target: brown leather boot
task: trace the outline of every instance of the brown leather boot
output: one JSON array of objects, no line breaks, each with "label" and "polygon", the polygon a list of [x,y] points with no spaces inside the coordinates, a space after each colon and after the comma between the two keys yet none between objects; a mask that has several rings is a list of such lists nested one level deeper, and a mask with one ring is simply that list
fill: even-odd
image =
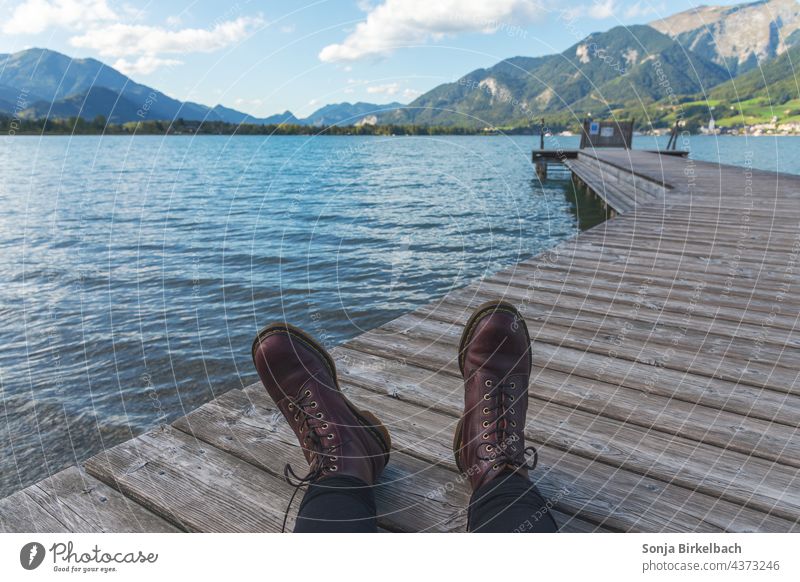
[{"label": "brown leather boot", "polygon": [[254,341],[252,349],[253,360],[263,384],[297,436],[310,467],[307,475],[299,478],[287,463],[285,471],[286,477],[291,482],[290,475],[297,480],[297,486],[335,475],[351,476],[373,485],[388,462],[391,444],[388,431],[372,413],[357,409],[339,389],[334,362],[325,349],[299,328],[283,323],[275,323],[261,330]]},{"label": "brown leather boot", "polygon": [[[474,491],[506,471],[512,471],[527,477],[527,471],[536,465],[536,450],[532,447],[525,447],[524,432],[528,402],[528,387],[532,364],[532,358],[529,333],[522,317],[511,304],[501,301],[491,301],[478,307],[468,321],[460,341],[459,362],[465,385],[465,411],[456,429],[454,449],[457,466],[461,472],[467,475]],[[526,453],[533,453],[532,464],[527,462]]]}]

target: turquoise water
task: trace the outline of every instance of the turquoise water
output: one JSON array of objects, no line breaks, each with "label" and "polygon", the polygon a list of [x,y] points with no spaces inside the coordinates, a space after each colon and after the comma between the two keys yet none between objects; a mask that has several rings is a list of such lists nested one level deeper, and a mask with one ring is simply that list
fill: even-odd
[{"label": "turquoise water", "polygon": [[[0,143],[0,274],[4,283],[0,289],[0,384],[2,403],[0,497],[159,423],[173,420],[228,389],[256,380],[249,358],[250,343],[259,326],[282,318],[306,328],[330,347],[474,280],[547,249],[599,220],[598,210],[563,182],[538,183],[530,161],[530,149],[538,140],[528,137],[197,137],[86,137],[7,138]],[[693,157],[742,163],[747,148],[755,166],[800,173],[796,139],[693,138]],[[577,144],[576,138],[559,138],[563,148]]]}]

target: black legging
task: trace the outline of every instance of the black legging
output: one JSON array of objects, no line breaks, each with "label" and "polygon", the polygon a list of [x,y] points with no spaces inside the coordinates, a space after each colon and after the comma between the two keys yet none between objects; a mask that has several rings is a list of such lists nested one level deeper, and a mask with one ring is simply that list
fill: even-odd
[{"label": "black legging", "polygon": [[[470,502],[468,514],[468,530],[475,532],[527,532],[548,533],[557,532],[557,526],[545,501],[530,481],[520,475],[508,473],[500,475],[473,493]],[[377,532],[376,510],[373,489],[357,478],[343,477],[330,477],[309,486],[301,504],[294,531],[306,533],[363,532]]]}]

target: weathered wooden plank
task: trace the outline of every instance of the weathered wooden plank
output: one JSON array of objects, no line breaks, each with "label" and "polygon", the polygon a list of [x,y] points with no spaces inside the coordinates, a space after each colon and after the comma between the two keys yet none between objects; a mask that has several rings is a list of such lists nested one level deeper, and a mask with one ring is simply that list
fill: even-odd
[{"label": "weathered wooden plank", "polygon": [[[601,321],[610,329],[617,328],[625,322],[646,323],[676,328],[685,324],[687,309],[692,303],[676,303],[671,310],[642,308],[642,300],[647,298],[646,292],[637,296],[634,288],[630,294],[618,293],[605,293],[589,287],[550,286],[543,284],[541,279],[530,281],[523,287],[492,279],[485,279],[478,285],[472,285],[465,290],[449,295],[448,299],[463,296],[478,298],[494,296],[505,297],[512,302],[525,300],[530,307],[539,305],[551,309],[556,306],[567,316],[585,315]],[[702,289],[694,300],[704,308],[692,312],[693,332],[713,337],[741,340],[750,348],[756,340],[771,347],[760,351],[761,356],[771,353],[779,357],[787,348],[800,350],[800,333],[784,328],[768,328],[769,333],[765,333],[765,316],[761,316],[759,324],[742,321],[730,322],[719,316],[721,310],[708,303],[701,303]],[[796,316],[800,316],[800,308]]]},{"label": "weathered wooden plank", "polygon": [[537,341],[535,348],[535,356],[539,365],[551,370],[557,370],[576,378],[584,377],[590,380],[599,380],[652,394],[664,396],[676,403],[683,401],[733,413],[740,416],[759,419],[772,423],[781,423],[795,431],[800,413],[800,397],[774,392],[769,390],[661,368],[655,377],[651,366],[616,358],[611,358]]},{"label": "weathered wooden plank", "polygon": [[[491,286],[487,285],[451,294],[447,299],[447,306],[461,306],[470,310],[484,301],[501,297],[513,303],[524,305],[525,315],[537,340],[546,340],[552,336],[564,337],[563,342],[579,338],[590,339],[594,347],[617,352],[631,358],[652,354],[656,362],[664,358],[658,354],[674,353],[689,357],[692,371],[713,377],[722,366],[732,371],[737,366],[763,378],[764,386],[780,391],[788,390],[793,393],[792,386],[798,375],[792,364],[800,355],[800,336],[764,325],[760,329],[742,324],[738,333],[725,322],[693,315],[703,309],[699,303],[687,305],[683,318],[661,313],[652,314],[634,305],[617,309],[589,299],[582,300],[552,293]],[[627,346],[607,347],[609,341],[632,343],[631,350],[625,350]],[[440,304],[434,314],[444,321],[445,308]]]},{"label": "weathered wooden plank", "polygon": [[[799,372],[791,367],[792,351],[784,350],[775,362],[755,358],[760,349],[756,344],[752,348],[752,357],[741,357],[748,354],[750,348],[746,345],[737,349],[733,341],[707,341],[704,335],[692,332],[689,319],[686,327],[670,329],[666,326],[653,326],[652,331],[632,329],[627,330],[624,323],[606,329],[600,324],[587,322],[583,313],[572,318],[564,316],[562,310],[555,308],[548,312],[537,312],[534,305],[525,302],[523,312],[534,340],[578,349],[609,357],[621,358],[649,365],[659,369],[666,368],[793,394],[800,394]],[[397,331],[398,324],[410,327],[417,325],[430,328],[429,334],[434,336],[452,325],[461,325],[465,318],[454,319],[448,312],[467,311],[488,297],[478,297],[466,302],[454,294],[438,304],[435,309],[424,307],[400,320],[396,320],[378,328],[390,333]],[[450,327],[450,335],[456,332]],[[629,341],[620,341],[620,336]]]},{"label": "weathered wooden plank", "polygon": [[[285,464],[290,463],[300,472],[304,472],[307,465],[293,433],[262,387],[256,385],[246,393],[239,390],[232,391],[177,420],[174,424],[177,428],[277,476],[282,476]],[[469,504],[464,486],[434,494],[438,487],[456,480],[456,474],[442,467],[428,463],[394,450],[391,461],[375,490],[380,525],[392,531],[462,531],[466,525],[466,516],[462,510]]]},{"label": "weathered wooden plank", "polygon": [[670,185],[658,168],[647,163],[648,155],[634,150],[627,150],[629,156],[627,160],[609,154],[610,150],[599,152],[591,152],[586,149],[579,152],[578,159],[587,165],[592,164],[599,170],[604,171],[610,175],[615,168],[622,170],[628,175],[632,174],[642,179],[663,187]]},{"label": "weathered wooden plank", "polygon": [[[256,467],[171,427],[165,426],[109,449],[87,461],[85,465],[87,472],[181,529],[199,532],[269,532],[280,531],[284,514],[294,489],[285,482]],[[290,515],[289,530],[294,526]]]},{"label": "weathered wooden plank", "polygon": [[[559,254],[551,261],[519,263],[511,272],[502,271],[491,276],[495,278],[506,278],[515,275],[522,277],[537,278],[546,274],[560,273],[561,277],[586,284],[600,284],[604,281],[616,282],[627,287],[634,287],[634,282],[646,281],[649,288],[670,292],[674,290],[684,290],[692,293],[699,283],[695,272],[681,270],[681,265],[677,264],[671,269],[655,269],[650,265],[642,266],[631,263],[620,269],[618,265],[611,261],[599,260],[595,257],[587,259]],[[765,279],[764,286],[754,284],[752,279],[741,277],[736,269],[731,269],[724,275],[705,275],[702,281],[704,290],[725,296],[746,298],[747,310],[763,310],[762,302],[769,306],[768,313],[775,302],[776,292],[780,290],[780,285]],[[798,303],[791,297],[786,297],[787,305],[797,307]],[[740,310],[743,304],[739,303]]]},{"label": "weathered wooden plank", "polygon": [[[554,501],[560,511],[576,515],[611,528],[626,531],[674,531],[791,531],[797,524],[677,486],[584,458],[543,443],[539,447],[540,466],[531,476],[545,498]],[[345,381],[341,383],[349,398],[357,405],[376,412],[388,427],[399,450],[411,452],[420,459],[455,469],[452,454],[452,436],[457,416],[442,413],[430,406],[419,406],[386,394],[387,381],[368,391]],[[256,399],[264,389],[257,384],[244,389]],[[718,509],[712,513],[707,510],[712,505]]]},{"label": "weathered wooden plank", "polygon": [[[482,280],[480,284],[473,284],[468,288],[482,287],[484,282],[524,291],[523,296],[529,295],[530,291],[543,290],[553,293],[568,295],[579,299],[588,297],[633,308],[678,315],[685,314],[687,305],[694,301],[704,306],[702,312],[695,314],[700,318],[721,320],[725,322],[744,323],[754,326],[763,326],[767,315],[774,313],[775,293],[770,297],[760,298],[752,294],[731,293],[729,289],[706,285],[697,292],[696,288],[673,282],[669,287],[663,286],[648,276],[629,276],[615,280],[600,273],[580,285],[579,274],[572,269],[568,272],[542,269],[534,273],[521,271],[512,277],[493,275]],[[794,332],[797,327],[797,316],[776,313],[769,318],[770,327],[779,330]],[[785,302],[788,312],[800,309],[800,305],[792,307],[790,302]],[[782,333],[781,338],[794,338],[795,334]],[[723,323],[725,331],[731,334],[731,327]]]},{"label": "weathered wooden plank", "polygon": [[[626,274],[629,268],[635,268],[635,273],[646,269],[648,275],[668,281],[676,276],[686,279],[693,279],[697,284],[701,281],[713,281],[725,285],[729,279],[734,278],[742,285],[759,286],[771,289],[780,289],[777,283],[786,273],[786,267],[758,266],[738,263],[734,257],[698,257],[676,253],[658,253],[641,251],[634,248],[609,248],[601,244],[584,244],[573,249],[556,247],[550,256],[558,255],[560,264],[569,269],[569,263],[581,260],[588,266],[600,269],[607,269]],[[529,261],[518,266],[518,268],[536,268],[536,261]]]},{"label": "weathered wooden plank", "polygon": [[620,187],[616,180],[613,180],[604,176],[594,168],[579,160],[568,160],[564,163],[577,177],[606,202],[606,204],[621,214],[632,210],[636,205],[636,201],[635,196],[628,195],[624,189]]},{"label": "weathered wooden plank", "polygon": [[763,256],[770,262],[785,261],[786,257],[785,253],[792,251],[796,237],[790,228],[783,232],[770,230],[765,223],[763,230],[758,228],[758,224],[753,228],[748,220],[745,229],[735,224],[728,226],[715,225],[706,231],[701,224],[680,224],[668,223],[669,227],[664,226],[663,221],[649,224],[637,214],[634,224],[621,224],[614,228],[595,229],[572,241],[581,244],[590,242],[629,247],[632,241],[641,242],[641,248],[653,250],[658,249],[697,252],[712,250],[717,253],[734,252],[741,255],[744,260],[750,258],[757,260]]},{"label": "weathered wooden plank", "polygon": [[[175,426],[213,445],[276,475],[282,475],[284,463],[290,463],[296,467],[305,467],[305,461],[293,434],[261,386],[257,384],[248,388],[246,393],[235,389],[175,422]],[[379,524],[391,531],[463,531],[466,525],[464,510],[470,500],[465,483],[456,483],[457,474],[441,466],[432,464],[394,450],[390,463],[375,490]],[[614,531],[561,512],[554,512],[559,524],[563,524],[562,532]]]},{"label": "weathered wooden plank", "polygon": [[73,532],[100,532],[123,533],[154,532],[172,532],[179,531],[173,526],[115,490],[81,471],[73,466],[27,488],[25,492],[31,499],[64,524]]},{"label": "weathered wooden plank", "polygon": [[0,501],[0,532],[5,533],[64,533],[70,531],[67,525],[57,519],[27,495],[25,491],[21,490],[5,498]]},{"label": "weathered wooden plank", "polygon": [[[526,432],[533,441],[553,445],[560,449],[635,471],[712,495],[718,494],[733,502],[780,515],[790,520],[800,519],[800,493],[796,489],[800,474],[796,469],[733,451],[696,443],[680,437],[669,436],[657,431],[633,428],[626,423],[604,418],[538,399],[537,394],[532,392],[531,414],[536,410]],[[423,323],[415,322],[413,334],[404,333],[401,321],[408,321],[408,315],[364,335],[346,345],[377,354],[395,357],[436,372],[428,390],[442,387],[444,373],[457,378],[458,372],[454,368],[455,344],[443,342],[438,339],[452,333],[448,326],[442,325],[436,333],[422,334],[419,329],[433,323],[429,320]],[[393,333],[379,331],[393,325]],[[764,482],[764,474],[770,474],[770,482]]]},{"label": "weathered wooden plank", "polygon": [[708,264],[733,265],[754,269],[763,274],[762,278],[772,275],[779,279],[787,265],[788,254],[790,251],[772,247],[750,253],[746,247],[738,249],[734,246],[727,246],[708,244],[671,244],[656,237],[650,238],[642,237],[636,234],[632,239],[617,238],[595,242],[582,241],[581,249],[589,249],[591,244],[599,246],[607,252],[622,252],[635,251],[641,256],[647,256],[658,259],[686,261],[690,259],[694,261],[702,261]]},{"label": "weathered wooden plank", "polygon": [[[641,427],[660,431],[795,467],[800,467],[800,440],[797,436],[796,426],[788,426],[727,412],[711,407],[674,399],[674,385],[660,395],[655,392],[631,389],[617,383],[613,384],[551,369],[549,359],[541,355],[541,344],[535,344],[536,363],[531,378],[531,391],[538,399],[560,404]],[[415,389],[421,391],[414,402],[424,402],[427,383],[441,383],[439,392],[443,394],[458,393],[461,388],[460,378],[438,375],[431,377],[431,372],[407,362],[403,369],[402,384],[393,386],[399,390]],[[386,378],[384,372],[375,370],[385,359],[342,347],[337,350],[338,357],[345,359],[341,368],[345,373],[355,366],[361,370],[361,375],[348,380],[358,384],[359,378],[365,376],[377,384],[379,377]],[[396,381],[401,379],[393,374],[387,378]]]}]

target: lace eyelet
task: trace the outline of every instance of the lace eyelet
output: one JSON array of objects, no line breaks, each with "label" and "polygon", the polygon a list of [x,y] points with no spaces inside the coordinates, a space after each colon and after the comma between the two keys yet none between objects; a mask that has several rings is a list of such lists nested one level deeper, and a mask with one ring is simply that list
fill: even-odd
[{"label": "lace eyelet", "polygon": [[331,440],[335,438],[333,434],[328,434],[327,437],[328,440]]},{"label": "lace eyelet", "polygon": [[485,394],[483,397],[483,399],[488,401],[489,399],[490,401],[490,398],[488,394]]},{"label": "lace eyelet", "polygon": [[516,384],[513,382],[510,383],[510,388],[513,389],[517,388],[516,387]]},{"label": "lace eyelet", "polygon": [[333,457],[330,457],[330,459],[332,462],[336,462],[338,459],[339,458],[335,456],[331,456]]},{"label": "lace eyelet", "polygon": [[320,412],[320,413],[315,414],[316,418],[321,419],[323,418],[323,413]]},{"label": "lace eyelet", "polygon": [[293,410],[294,408],[294,404],[290,403],[288,405],[288,410]]},{"label": "lace eyelet", "polygon": [[513,408],[510,408],[509,411],[510,414],[515,414],[515,412]]},{"label": "lace eyelet", "polygon": [[516,427],[517,425],[518,424],[514,421],[511,421],[511,427]]},{"label": "lace eyelet", "polygon": [[323,430],[328,428],[329,427],[328,423],[324,423],[322,426],[322,428]]},{"label": "lace eyelet", "polygon": [[338,470],[338,466],[336,465],[334,465],[330,467],[330,471],[332,472],[336,472]]},{"label": "lace eyelet", "polygon": [[492,452],[494,449],[495,448],[491,445],[486,445],[486,451],[488,452]]},{"label": "lace eyelet", "polygon": [[316,401],[312,401],[311,406],[313,408],[317,408],[318,404]]},{"label": "lace eyelet", "polygon": [[490,423],[488,421],[484,421],[482,424],[482,425],[484,428],[488,428]]},{"label": "lace eyelet", "polygon": [[293,418],[295,422],[299,421],[299,414],[295,414],[294,416],[293,414]]},{"label": "lace eyelet", "polygon": [[492,381],[487,379],[485,382],[485,386],[488,387],[492,387]]},{"label": "lace eyelet", "polygon": [[307,397],[311,396],[311,392],[310,390],[306,390],[304,393],[305,396]]},{"label": "lace eyelet", "polygon": [[490,412],[488,408],[488,407],[484,407],[482,413],[488,415]]},{"label": "lace eyelet", "polygon": [[497,470],[499,469],[499,464],[493,464],[492,469],[496,471]]},{"label": "lace eyelet", "polygon": [[484,440],[488,440],[489,436],[489,435],[485,433],[485,434],[482,435],[482,437]]}]

